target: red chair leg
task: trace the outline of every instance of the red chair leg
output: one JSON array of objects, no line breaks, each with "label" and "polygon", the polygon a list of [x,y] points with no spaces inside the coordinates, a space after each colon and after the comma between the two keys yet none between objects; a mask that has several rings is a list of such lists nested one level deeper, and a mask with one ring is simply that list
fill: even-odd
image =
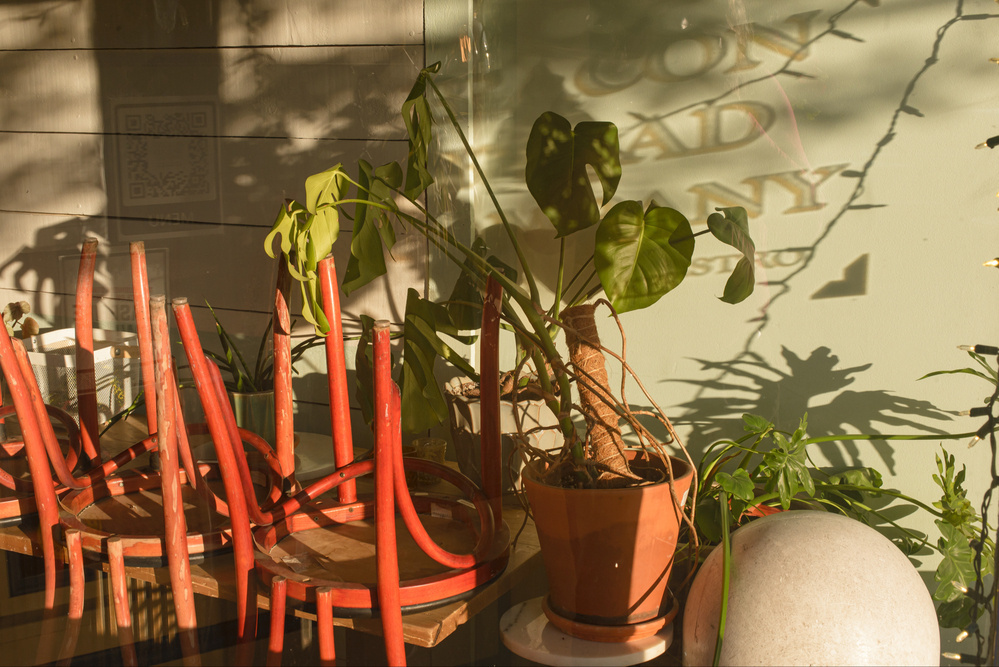
[{"label": "red chair leg", "polygon": [[319,660],[321,665],[335,665],[334,628],[332,610],[333,588],[324,586],[316,589],[317,630],[319,647]]},{"label": "red chair leg", "polygon": [[[334,461],[337,468],[344,467],[353,461],[353,443],[350,419],[349,398],[343,342],[343,337],[338,288],[335,277],[335,267],[332,255],[319,262],[320,283],[323,305],[330,327],[325,342],[329,391],[331,424],[333,437]],[[343,503],[351,503],[357,500],[355,481],[351,480],[338,486],[338,500]]]},{"label": "red chair leg", "polygon": [[294,478],[294,437],[290,329],[291,329],[288,299],[290,284],[286,263],[282,261],[279,265],[278,283],[275,292],[275,299],[273,319],[273,347],[274,359],[273,364],[275,403],[275,449],[284,476],[292,481],[292,490],[298,491]]},{"label": "red chair leg", "polygon": [[373,344],[374,356],[375,435],[375,505],[377,594],[387,656],[389,665],[406,665],[403,637],[399,581],[398,555],[395,528],[395,503],[393,481],[394,447],[401,447],[400,397],[398,387],[391,379],[391,357],[389,323],[381,320],[375,323]]},{"label": "red chair leg", "polygon": [[158,427],[158,440],[161,465],[162,489],[165,523],[165,542],[179,636],[185,665],[200,665],[200,656],[197,637],[197,622],[187,546],[187,530],[180,485],[176,422],[172,393],[169,386],[172,376],[172,362],[169,332],[166,314],[165,296],[159,295],[152,298],[150,303],[151,325],[153,335],[156,385],[156,404]]},{"label": "red chair leg", "polygon": [[480,362],[481,446],[481,462],[483,490],[491,505],[495,526],[498,530],[502,522],[502,464],[499,410],[500,406],[499,383],[499,324],[502,305],[502,286],[490,276],[483,305]]},{"label": "red chair leg", "polygon": [[62,648],[60,652],[60,664],[69,664],[76,647],[83,615],[85,595],[85,582],[81,535],[79,529],[70,529],[65,532],[65,539],[68,557],[70,583],[69,584],[69,601],[68,618]]},{"label": "red chair leg", "polygon": [[285,629],[285,624],[287,585],[286,578],[276,575],[271,581],[270,600],[270,630],[267,661],[268,667],[277,667],[281,664]]},{"label": "red chair leg", "polygon": [[59,510],[49,463],[40,427],[35,415],[27,383],[21,373],[17,358],[19,353],[26,354],[20,341],[11,339],[5,327],[0,327],[0,363],[19,419],[30,472],[35,501],[39,519],[39,533],[43,555],[45,576],[44,609],[49,613],[55,606],[55,582],[57,565],[54,532],[59,523]]},{"label": "red chair leg", "polygon": [[98,411],[94,362],[92,310],[92,302],[94,278],[98,240],[94,238],[87,238],[83,245],[78,274],[75,310],[76,374],[78,405],[83,451],[85,457],[89,458],[91,466],[101,465],[101,459],[99,446]]},{"label": "red chair leg", "polygon": [[143,387],[145,396],[148,433],[156,433],[157,429],[156,416],[154,407],[155,385],[154,359],[149,316],[149,294],[148,279],[144,245],[142,241],[130,242],[130,254],[134,305],[138,339]]},{"label": "red chair leg", "polygon": [[124,561],[123,547],[121,538],[117,536],[108,537],[107,546],[111,589],[116,618],[121,655],[123,664],[127,667],[133,666],[138,664],[131,621],[131,615]]}]

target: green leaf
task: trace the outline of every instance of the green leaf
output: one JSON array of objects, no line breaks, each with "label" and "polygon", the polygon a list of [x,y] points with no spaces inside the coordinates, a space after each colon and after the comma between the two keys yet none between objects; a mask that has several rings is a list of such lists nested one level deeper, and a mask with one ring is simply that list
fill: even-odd
[{"label": "green leaf", "polygon": [[373,380],[373,351],[372,347],[374,319],[366,315],[360,314],[361,333],[355,354],[355,378],[356,385],[355,398],[361,409],[362,417],[367,424],[372,424],[374,415],[373,404],[374,389]]},{"label": "green leaf", "polygon": [[970,374],[981,378],[989,382],[993,382],[993,379],[984,373],[971,368],[964,368],[962,369],[944,370],[931,372],[924,375],[919,378],[920,380],[935,376],[951,374]]},{"label": "green leaf", "polygon": [[300,221],[308,213],[298,202],[289,199],[283,203],[269,233],[265,238],[264,246],[267,254],[272,258],[276,256],[273,251],[273,238],[280,237],[280,248],[286,257],[291,255],[299,233]]},{"label": "green leaf", "polygon": [[689,223],[683,215],[675,209],[653,205],[643,214],[641,202],[623,201],[614,206],[600,223],[596,234],[594,264],[607,297],[620,313],[650,306],[683,281],[693,253],[693,237]]},{"label": "green leaf", "polygon": [[810,496],[814,496],[815,488],[807,461],[805,448],[807,441],[800,439],[792,443],[781,432],[773,431],[772,436],[777,446],[763,455],[762,472],[769,479],[765,489],[769,492],[776,491],[779,495],[782,508],[788,510],[792,498],[802,490]]},{"label": "green leaf", "polygon": [[972,620],[972,615],[974,607],[974,602],[971,598],[962,595],[961,597],[947,602],[940,603],[937,607],[937,615],[941,627],[961,629],[968,627]]},{"label": "green leaf", "polygon": [[964,595],[959,586],[968,587],[972,586],[975,580],[974,559],[974,552],[965,536],[954,526],[943,520],[934,521],[939,529],[942,536],[937,543],[941,554],[941,560],[936,570],[934,577],[938,584],[937,588],[933,595],[934,599],[946,602],[954,600]]},{"label": "green leaf", "polygon": [[471,376],[476,376],[475,371],[440,339],[436,332],[457,333],[444,306],[421,298],[416,290],[410,289],[407,295],[406,313],[403,336],[403,373],[400,383],[402,395],[402,427],[404,432],[414,433],[436,426],[447,419],[448,413],[441,386],[434,373],[434,363],[439,354]]},{"label": "green leaf", "polygon": [[721,539],[722,534],[721,527],[721,511],[716,494],[698,494],[696,507],[695,521],[698,531],[703,537],[706,544],[717,544]]},{"label": "green leaf", "polygon": [[341,163],[334,166],[322,172],[309,176],[305,181],[306,197],[306,209],[314,215],[319,210],[320,206],[334,204],[343,198],[343,194],[347,188],[346,174]]},{"label": "green leaf", "polygon": [[[563,237],[596,224],[600,218],[600,206],[608,203],[616,191],[621,175],[617,127],[610,122],[581,122],[573,129],[567,119],[552,112],[546,112],[535,121],[527,145],[526,181],[529,191],[556,229],[556,237]],[[591,165],[602,187],[602,204],[598,206],[586,166]]]},{"label": "green leaf", "polygon": [[742,468],[738,468],[731,474],[720,472],[716,474],[716,481],[730,496],[748,502],[752,501],[755,495],[755,485],[746,470]]},{"label": "green leaf", "polygon": [[[867,467],[862,467],[843,470],[830,475],[827,484],[860,487],[864,489],[864,493],[874,497],[879,497],[879,490],[882,486],[883,480],[880,472],[873,468]],[[851,489],[838,489],[837,492],[857,502],[863,502],[862,492]]]},{"label": "green leaf", "polygon": [[[474,369],[438,336],[438,332],[452,335],[456,330],[443,306],[421,298],[416,290],[410,289],[407,295],[406,313],[403,334],[403,349],[402,362],[396,378],[402,397],[402,428],[404,432],[415,433],[434,427],[448,418],[447,407],[440,384],[434,373],[435,360],[440,356],[473,378],[479,377]],[[373,392],[371,343],[374,321],[371,317],[361,316],[362,332],[355,358],[357,389],[355,396],[361,406],[362,414],[369,423],[373,414],[372,403]]]},{"label": "green leaf", "polygon": [[216,326],[216,331],[224,354],[225,370],[229,371],[233,377],[232,384],[236,391],[256,391],[260,390],[256,382],[256,378],[252,376],[249,366],[240,352],[238,347],[226,331],[211,305],[206,301],[207,306],[212,316]]},{"label": "green leaf", "polygon": [[[387,272],[384,256],[385,248],[390,252],[395,243],[395,233],[386,211],[380,207],[367,204],[358,204],[355,210],[355,217],[350,248],[351,252],[341,287],[346,295],[363,286]],[[401,169],[397,163],[389,163],[373,170],[366,161],[360,159],[358,177],[358,199],[394,205],[390,189],[399,187],[402,179]]]},{"label": "green leaf", "polygon": [[726,284],[721,300],[727,303],[735,304],[744,300],[753,292],[755,285],[755,245],[749,234],[747,211],[741,207],[718,208],[723,213],[713,213],[708,217],[707,224],[710,231],[717,239],[733,247],[743,254],[729,278]]},{"label": "green leaf", "polygon": [[753,433],[762,435],[774,429],[774,424],[760,416],[747,413],[742,414],[744,430],[749,433]]},{"label": "green leaf", "polygon": [[409,138],[409,151],[407,162],[405,193],[408,198],[415,200],[432,184],[434,180],[428,168],[428,149],[432,139],[432,126],[434,121],[426,95],[427,79],[441,68],[439,62],[422,70],[402,107],[402,114]]},{"label": "green leaf", "polygon": [[[488,276],[485,271],[480,270],[479,265],[470,258],[466,258],[463,264],[464,268],[458,277],[446,305],[451,320],[457,330],[477,330],[481,327],[482,309],[482,294],[480,286],[484,285]],[[482,237],[477,237],[470,248],[480,257],[484,257],[487,262],[512,281],[517,281],[517,271],[494,255],[485,258],[488,249]]]}]

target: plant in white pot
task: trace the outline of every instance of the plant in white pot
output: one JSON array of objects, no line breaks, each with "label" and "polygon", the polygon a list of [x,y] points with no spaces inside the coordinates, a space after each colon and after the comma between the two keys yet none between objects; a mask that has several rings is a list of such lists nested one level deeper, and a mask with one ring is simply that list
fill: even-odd
[{"label": "plant in white pot", "polygon": [[[355,180],[340,166],[332,168],[336,206],[355,205],[350,257],[342,287],[348,292],[385,273],[385,253],[395,241],[394,223],[425,235],[475,289],[462,289],[463,304],[475,306],[489,276],[503,287],[501,318],[517,339],[521,362],[530,361],[536,373],[537,388],[564,440],[554,452],[523,446],[518,453],[526,462],[525,482],[550,580],[549,617],[563,628],[590,637],[611,640],[657,630],[670,619],[675,606],[665,590],[680,522],[689,523],[688,494],[694,466],[665,416],[653,409],[681,458],[670,455],[623,399],[613,398],[593,313],[600,302],[619,312],[649,307],[684,280],[697,236],[709,232],[741,254],[721,300],[737,304],[754,291],[754,250],[744,209],[723,209],[708,218],[708,229],[694,234],[686,217],[672,208],[623,200],[605,211],[622,177],[616,126],[608,122],[583,122],[576,125],[550,111],[537,119],[527,144],[526,187],[553,225],[561,249],[552,301],[542,300],[536,269],[529,264],[517,229],[507,218],[446,100],[433,81],[434,66],[422,72],[403,108],[410,144],[405,180],[401,165],[391,163],[375,169],[362,161]],[[421,204],[420,197],[433,182],[426,164],[432,129],[431,96],[449,118],[497,211],[520,279],[480,246],[462,244]],[[445,305],[422,300],[413,289],[407,304],[400,381],[403,397],[403,421],[410,431],[426,428],[446,419],[447,408],[432,369],[438,354],[477,381],[475,373],[438,334],[459,335],[459,330]],[[593,249],[583,266],[568,266],[567,244],[585,244]],[[295,239],[308,229],[280,224],[271,232]],[[603,193],[599,204],[587,170],[592,169]],[[524,364],[519,362],[512,379],[517,387],[524,381]],[[567,358],[555,344],[564,331],[569,350]],[[363,384],[364,348],[359,351],[358,377]],[[399,199],[421,212],[414,216],[399,207]],[[579,548],[576,538],[597,537]],[[578,519],[566,515],[571,510],[582,510]],[[555,553],[558,547],[570,547],[570,554]],[[652,557],[643,573],[641,560]]]}]

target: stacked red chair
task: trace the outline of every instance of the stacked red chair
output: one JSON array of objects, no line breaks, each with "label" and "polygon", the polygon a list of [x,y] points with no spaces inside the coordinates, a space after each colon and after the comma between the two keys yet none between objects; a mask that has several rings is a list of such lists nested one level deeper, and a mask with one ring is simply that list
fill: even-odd
[{"label": "stacked red chair", "polygon": [[[374,458],[354,461],[349,426],[346,380],[332,257],[320,262],[324,308],[332,329],[327,347],[334,472],[266,507],[259,504],[250,483],[251,474],[218,368],[204,356],[187,299],[173,299],[173,311],[220,462],[231,520],[238,584],[241,641],[253,639],[256,615],[254,576],[270,591],[271,621],[269,651],[271,663],[280,663],[287,597],[316,610],[320,661],[331,664],[336,653],[333,641],[334,617],[378,614],[383,624],[387,660],[393,665],[405,664],[403,614],[453,601],[488,583],[504,570],[509,554],[510,532],[500,516],[498,427],[484,460],[496,462],[489,485],[495,495],[490,498],[472,482],[448,466],[416,459],[403,459],[399,391],[392,379],[389,322],[379,320],[374,331]],[[462,496],[427,494],[411,496],[404,478],[407,469],[438,476],[458,489]],[[461,536],[454,545],[439,545],[424,524],[436,521],[447,523],[447,532]],[[484,332],[484,349],[496,355],[499,318],[493,302],[489,333]],[[374,475],[374,493],[362,497],[358,490],[359,477]],[[242,500],[246,513],[234,509]],[[403,563],[398,550],[408,549]],[[364,556],[352,555],[359,546]],[[498,371],[492,380],[498,388]]]}]

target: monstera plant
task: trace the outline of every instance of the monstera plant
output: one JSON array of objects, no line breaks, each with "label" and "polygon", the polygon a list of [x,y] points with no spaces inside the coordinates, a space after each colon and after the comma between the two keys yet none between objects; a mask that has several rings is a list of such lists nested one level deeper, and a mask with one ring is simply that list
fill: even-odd
[{"label": "monstera plant", "polygon": [[[518,345],[535,369],[546,369],[537,379],[580,463],[586,456],[572,421],[572,365],[555,346],[563,327],[562,314],[583,307],[592,321],[593,302],[602,294],[617,313],[651,307],[685,279],[698,235],[709,234],[738,251],[740,257],[720,299],[735,304],[752,294],[754,283],[754,249],[744,208],[724,208],[708,216],[706,229],[694,232],[686,216],[673,208],[629,199],[611,204],[622,176],[617,127],[613,123],[585,121],[574,125],[553,111],[542,114],[534,124],[526,148],[526,187],[551,222],[560,250],[554,294],[543,303],[536,270],[527,260],[517,226],[506,215],[448,103],[434,81],[437,65],[423,69],[401,110],[410,139],[406,166],[393,162],[377,167],[360,160],[354,177],[340,164],[306,180],[306,202],[285,201],[265,244],[269,254],[277,237],[292,275],[301,282],[307,319],[324,329],[315,280],[317,262],[333,247],[344,206],[353,206],[351,254],[341,285],[347,294],[385,274],[399,225],[423,235],[461,271],[449,301],[429,302],[410,290],[405,316],[403,361],[398,379],[403,393],[403,429],[413,432],[432,427],[447,418],[447,408],[433,371],[435,360],[440,356],[476,381],[475,370],[458,355],[442,335],[456,338],[461,330],[474,328],[485,280],[491,275],[504,289],[502,312],[505,323],[516,333]],[[438,107],[457,133],[497,212],[515,261],[513,268],[487,252],[483,243],[463,244],[422,204],[422,196],[434,183],[427,161],[436,119],[431,107]],[[581,265],[568,266],[566,248],[569,243],[586,245],[588,260]],[[601,191],[599,201],[591,180],[591,170]]]},{"label": "monstera plant", "polygon": [[[698,236],[709,233],[740,256],[720,299],[735,305],[753,292],[755,251],[744,208],[724,208],[708,216],[706,229],[695,232],[686,216],[673,208],[631,199],[612,203],[623,175],[615,124],[589,121],[575,124],[554,112],[543,113],[534,123],[526,148],[526,188],[551,223],[559,248],[558,262],[542,257],[546,272],[556,265],[552,296],[542,297],[538,266],[532,266],[523,246],[522,228],[507,216],[451,108],[433,80],[439,65],[422,70],[402,109],[409,138],[408,160],[375,167],[361,160],[353,177],[341,164],[308,179],[306,203],[286,201],[267,240],[267,250],[278,236],[291,273],[302,282],[308,319],[323,328],[317,302],[316,267],[335,239],[345,206],[354,208],[350,256],[341,285],[346,294],[385,274],[398,228],[422,234],[461,274],[448,301],[429,302],[410,289],[406,305],[402,362],[397,380],[402,392],[403,428],[414,433],[445,420],[448,407],[434,372],[436,359],[443,358],[477,381],[474,369],[446,341],[474,327],[488,281],[501,285],[501,321],[514,334],[519,352],[512,383],[518,387],[527,373],[553,414],[564,444],[550,452],[524,443],[517,451],[527,468],[524,482],[549,575],[551,619],[566,632],[579,621],[600,628],[623,625],[659,628],[669,619],[672,601],[666,586],[680,523],[691,523],[693,463],[666,417],[658,409],[645,413],[657,418],[686,459],[671,456],[625,400],[614,397],[597,331],[595,309],[602,305],[614,314],[651,307],[685,280]],[[424,205],[424,195],[434,184],[427,156],[433,141],[435,110],[441,111],[461,141],[500,221],[512,266],[488,252],[483,242],[463,243]],[[565,515],[571,509],[589,528],[569,533],[603,536],[597,544],[569,544],[555,533],[578,521]],[[370,360],[362,343],[356,364],[360,398],[370,395],[365,372]],[[598,596],[578,595],[581,580],[596,582],[595,592],[627,593],[611,603]],[[622,494],[621,501],[574,496],[579,490]],[[569,256],[589,257],[581,265],[569,263]],[[625,373],[632,373],[627,361],[619,356]],[[619,509],[601,517],[597,514],[613,506]],[[569,353],[556,344],[562,336]]]}]

